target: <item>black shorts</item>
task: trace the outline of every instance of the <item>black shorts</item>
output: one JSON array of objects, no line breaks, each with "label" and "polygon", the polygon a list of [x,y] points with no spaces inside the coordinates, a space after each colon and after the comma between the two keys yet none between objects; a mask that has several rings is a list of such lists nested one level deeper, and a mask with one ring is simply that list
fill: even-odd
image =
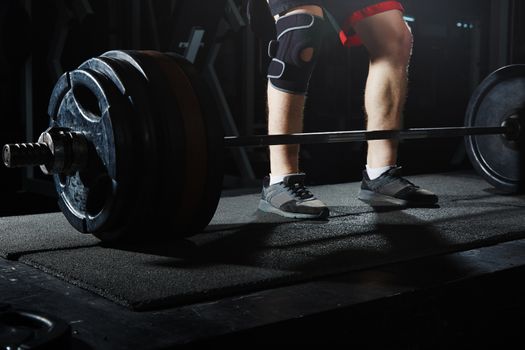
[{"label": "black shorts", "polygon": [[321,7],[335,20],[340,39],[343,45],[348,47],[361,45],[361,42],[353,30],[354,25],[361,20],[379,13],[394,10],[404,11],[402,4],[398,1],[359,0],[269,0],[269,5],[273,16],[281,14],[295,7],[307,5],[316,5]]}]

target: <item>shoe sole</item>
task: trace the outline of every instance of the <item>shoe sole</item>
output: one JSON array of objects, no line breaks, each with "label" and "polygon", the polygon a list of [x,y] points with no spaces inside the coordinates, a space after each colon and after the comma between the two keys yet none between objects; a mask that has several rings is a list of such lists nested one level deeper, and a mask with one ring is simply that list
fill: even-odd
[{"label": "shoe sole", "polygon": [[431,208],[437,206],[437,201],[421,202],[412,202],[390,196],[385,195],[375,192],[367,190],[361,190],[357,198],[373,207],[418,207]]},{"label": "shoe sole", "polygon": [[385,195],[375,192],[367,190],[361,190],[358,196],[358,199],[368,204],[373,207],[404,207],[408,206],[409,202],[405,200]]},{"label": "shoe sole", "polygon": [[329,215],[329,211],[326,207],[320,214],[308,214],[300,213],[286,212],[276,208],[266,201],[260,200],[258,207],[258,209],[264,212],[275,214],[281,216],[288,218],[299,219],[326,219]]}]

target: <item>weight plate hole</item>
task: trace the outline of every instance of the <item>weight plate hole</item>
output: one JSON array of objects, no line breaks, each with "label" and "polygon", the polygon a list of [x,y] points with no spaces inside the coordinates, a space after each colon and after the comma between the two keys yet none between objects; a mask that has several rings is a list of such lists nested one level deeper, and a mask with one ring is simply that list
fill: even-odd
[{"label": "weight plate hole", "polygon": [[97,178],[94,183],[90,188],[86,204],[86,210],[87,214],[93,217],[97,216],[104,208],[105,205],[110,197],[112,193],[112,181],[110,177],[106,175],[104,175]]},{"label": "weight plate hole", "polygon": [[100,108],[97,96],[89,89],[82,85],[77,85],[73,87],[73,94],[77,103],[78,103],[81,109],[88,113],[91,117],[100,118],[102,117],[102,112]]},{"label": "weight plate hole", "polygon": [[59,182],[61,186],[61,187],[65,187],[68,183],[68,176],[64,174],[60,173],[58,176],[59,178]]}]

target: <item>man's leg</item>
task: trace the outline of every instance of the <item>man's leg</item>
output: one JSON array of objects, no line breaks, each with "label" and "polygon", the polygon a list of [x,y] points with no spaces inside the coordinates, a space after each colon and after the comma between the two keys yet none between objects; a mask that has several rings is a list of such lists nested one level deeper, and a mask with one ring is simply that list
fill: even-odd
[{"label": "man's leg", "polygon": [[[303,131],[303,112],[307,87],[311,72],[315,63],[315,57],[319,48],[323,33],[323,11],[321,7],[309,5],[294,8],[276,19],[278,40],[268,47],[273,59],[268,72],[269,81],[268,88],[268,134],[283,134],[298,133]],[[328,208],[307,190],[304,183],[305,175],[299,173],[299,145],[279,145],[270,147],[270,159],[271,175],[264,180],[262,196],[259,206],[260,210],[277,214],[285,217],[309,219],[316,218],[326,218],[329,214]],[[296,47],[301,50],[296,52]]]},{"label": "man's leg", "polygon": [[[303,131],[303,111],[305,100],[305,96],[301,94],[294,94],[285,92],[277,89],[272,84],[268,84],[268,134],[282,134],[299,133]],[[278,145],[276,146],[270,146],[270,155],[271,175],[276,176],[281,176],[299,172],[299,163],[298,159],[299,151],[299,145]],[[302,6],[286,13],[286,15],[301,13],[308,13],[319,17],[323,17],[323,12],[321,8],[317,6]],[[313,50],[308,48],[301,52],[301,59],[308,63],[312,58]]]},{"label": "man's leg", "polygon": [[[408,68],[412,47],[412,34],[402,16],[402,12],[397,10],[391,10],[368,17],[356,23],[354,27],[361,40],[368,50],[370,55],[370,64],[365,93],[365,108],[367,116],[367,130],[401,129],[401,116],[406,97]],[[434,205],[438,199],[436,195],[413,184],[402,178],[399,170],[396,166],[398,144],[397,140],[377,140],[368,142],[367,169],[364,173],[359,198],[375,206],[409,206]]]},{"label": "man's leg", "polygon": [[[381,13],[362,20],[355,25],[355,29],[370,54],[370,64],[365,93],[365,108],[367,116],[367,130],[401,129],[401,115],[406,96],[408,67],[412,46],[412,35],[400,11],[394,10]],[[394,165],[397,161],[397,141],[393,140],[368,141],[368,148],[367,165],[372,168],[377,168]]]}]

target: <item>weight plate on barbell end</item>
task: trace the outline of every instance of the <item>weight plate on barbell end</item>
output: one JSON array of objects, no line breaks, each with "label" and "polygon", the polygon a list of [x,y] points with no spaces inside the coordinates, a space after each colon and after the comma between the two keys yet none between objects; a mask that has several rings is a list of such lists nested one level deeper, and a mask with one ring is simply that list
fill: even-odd
[{"label": "weight plate on barbell end", "polygon": [[[158,170],[164,176],[154,183],[160,183],[162,187],[156,191],[160,219],[153,220],[163,224],[168,216],[177,228],[175,236],[180,237],[200,232],[208,225],[216,210],[222,188],[223,170],[223,135],[217,107],[209,90],[191,63],[180,56],[151,51],[111,51],[102,55],[99,59],[110,59],[117,63],[126,65],[138,75],[142,77],[150,93],[150,97],[158,127],[162,131],[172,131],[160,137],[156,138],[162,146],[163,159],[176,166],[175,170],[168,169],[162,161]],[[120,77],[126,89],[131,87],[128,80],[130,74]],[[169,192],[164,189],[182,189],[178,192]]]},{"label": "weight plate on barbell end", "polygon": [[187,205],[183,197],[185,182],[185,166],[187,157],[184,127],[181,111],[176,95],[155,57],[146,51],[115,51],[104,54],[104,56],[121,60],[134,67],[146,77],[146,88],[151,104],[157,131],[158,131],[156,140],[159,160],[157,164],[158,181],[151,186],[158,186],[154,190],[156,197],[154,201],[149,203],[155,210],[155,216],[151,218],[148,229],[148,234],[158,237],[167,238],[184,237],[194,233],[186,229],[191,223],[188,216],[180,209]]},{"label": "weight plate on barbell end", "polygon": [[[190,63],[179,57],[153,52],[129,51],[110,51],[99,57],[86,61],[76,70],[63,76],[56,85],[47,111],[52,118],[52,126],[68,128],[83,133],[91,146],[89,163],[84,169],[72,175],[55,175],[55,184],[59,197],[59,204],[69,222],[79,231],[91,233],[102,240],[143,239],[147,236],[180,237],[202,231],[214,215],[221,192],[223,172],[222,168],[223,136],[216,106],[211,95]],[[167,217],[175,230],[164,230]]]},{"label": "weight plate on barbell end", "polygon": [[4,310],[0,309],[0,348],[5,349],[69,349],[71,344],[71,327],[65,322],[49,315],[26,310],[20,310],[9,308]]},{"label": "weight plate on barbell end", "polygon": [[[159,106],[168,101],[162,109],[171,123],[178,122],[177,127],[180,132],[170,135],[168,141],[178,154],[178,158],[169,153],[173,164],[177,165],[177,175],[181,176],[178,180],[163,167],[160,171],[168,175],[168,186],[177,186],[183,190],[170,196],[165,200],[158,198],[159,203],[166,203],[162,206],[168,210],[170,218],[177,228],[176,236],[185,236],[200,232],[207,226],[215,212],[222,188],[223,168],[223,135],[218,110],[211,94],[191,63],[179,56],[152,51],[113,51],[104,54],[103,57],[109,57],[128,64],[148,80],[148,86],[153,87],[152,99],[158,98],[163,92],[169,96],[155,104]],[[165,86],[159,93],[156,86],[160,84]],[[162,124],[162,130],[167,130],[166,126]],[[167,119],[165,118],[158,118],[159,122]]]},{"label": "weight plate on barbell end", "polygon": [[165,54],[170,58],[183,70],[191,85],[191,89],[199,105],[200,112],[205,127],[207,152],[206,179],[204,189],[204,195],[201,200],[200,206],[195,213],[195,230],[201,231],[207,226],[215,214],[222,190],[223,183],[224,167],[223,155],[224,151],[224,134],[221,123],[219,109],[213,97],[210,89],[199,74],[193,65],[181,56],[170,53]]},{"label": "weight plate on barbell end", "polygon": [[194,233],[197,218],[196,214],[204,193],[207,168],[206,164],[208,156],[206,147],[207,141],[203,118],[200,108],[200,104],[193,91],[191,84],[179,65],[162,53],[153,51],[142,51],[141,55],[147,55],[161,72],[166,81],[167,88],[172,96],[182,124],[182,135],[181,140],[184,144],[184,152],[183,163],[178,164],[182,176],[181,197],[178,206],[174,208],[174,214],[177,219],[179,231],[187,231],[183,235]]},{"label": "weight plate on barbell end", "polygon": [[129,174],[131,174],[122,161],[123,155],[129,155],[129,127],[123,118],[130,112],[127,101],[110,81],[102,75],[94,71],[78,69],[62,76],[56,84],[51,97],[48,112],[51,118],[51,126],[67,128],[82,133],[88,141],[89,149],[88,162],[85,168],[70,175],[58,174],[54,176],[55,188],[58,194],[58,204],[67,219],[77,230],[87,233],[103,232],[115,228],[122,216],[121,204],[126,202],[127,193],[125,184],[130,182]]},{"label": "weight plate on barbell end", "polygon": [[[525,65],[510,65],[497,70],[486,78],[475,91],[468,105],[465,122],[466,127],[483,127],[500,126],[505,123],[514,125],[514,128],[523,128],[525,117]],[[465,138],[467,154],[478,173],[497,189],[506,193],[515,193],[523,189],[521,183],[523,168],[523,159],[520,151],[525,143],[524,131],[520,131],[518,140],[513,140],[503,135],[489,135],[469,136]]]},{"label": "weight plate on barbell end", "polygon": [[96,58],[91,59],[82,64],[80,68],[85,67],[101,73],[114,83],[121,93],[131,105],[131,110],[126,116],[126,122],[131,128],[133,143],[133,152],[127,155],[126,160],[130,167],[129,171],[133,176],[133,182],[128,189],[129,194],[121,222],[111,230],[94,232],[95,236],[104,241],[127,240],[134,240],[143,238],[143,232],[140,228],[146,227],[155,215],[155,207],[149,204],[154,202],[156,198],[158,179],[159,152],[156,141],[158,132],[153,111],[146,87],[146,78],[141,71],[119,58],[120,52],[115,51]]}]

